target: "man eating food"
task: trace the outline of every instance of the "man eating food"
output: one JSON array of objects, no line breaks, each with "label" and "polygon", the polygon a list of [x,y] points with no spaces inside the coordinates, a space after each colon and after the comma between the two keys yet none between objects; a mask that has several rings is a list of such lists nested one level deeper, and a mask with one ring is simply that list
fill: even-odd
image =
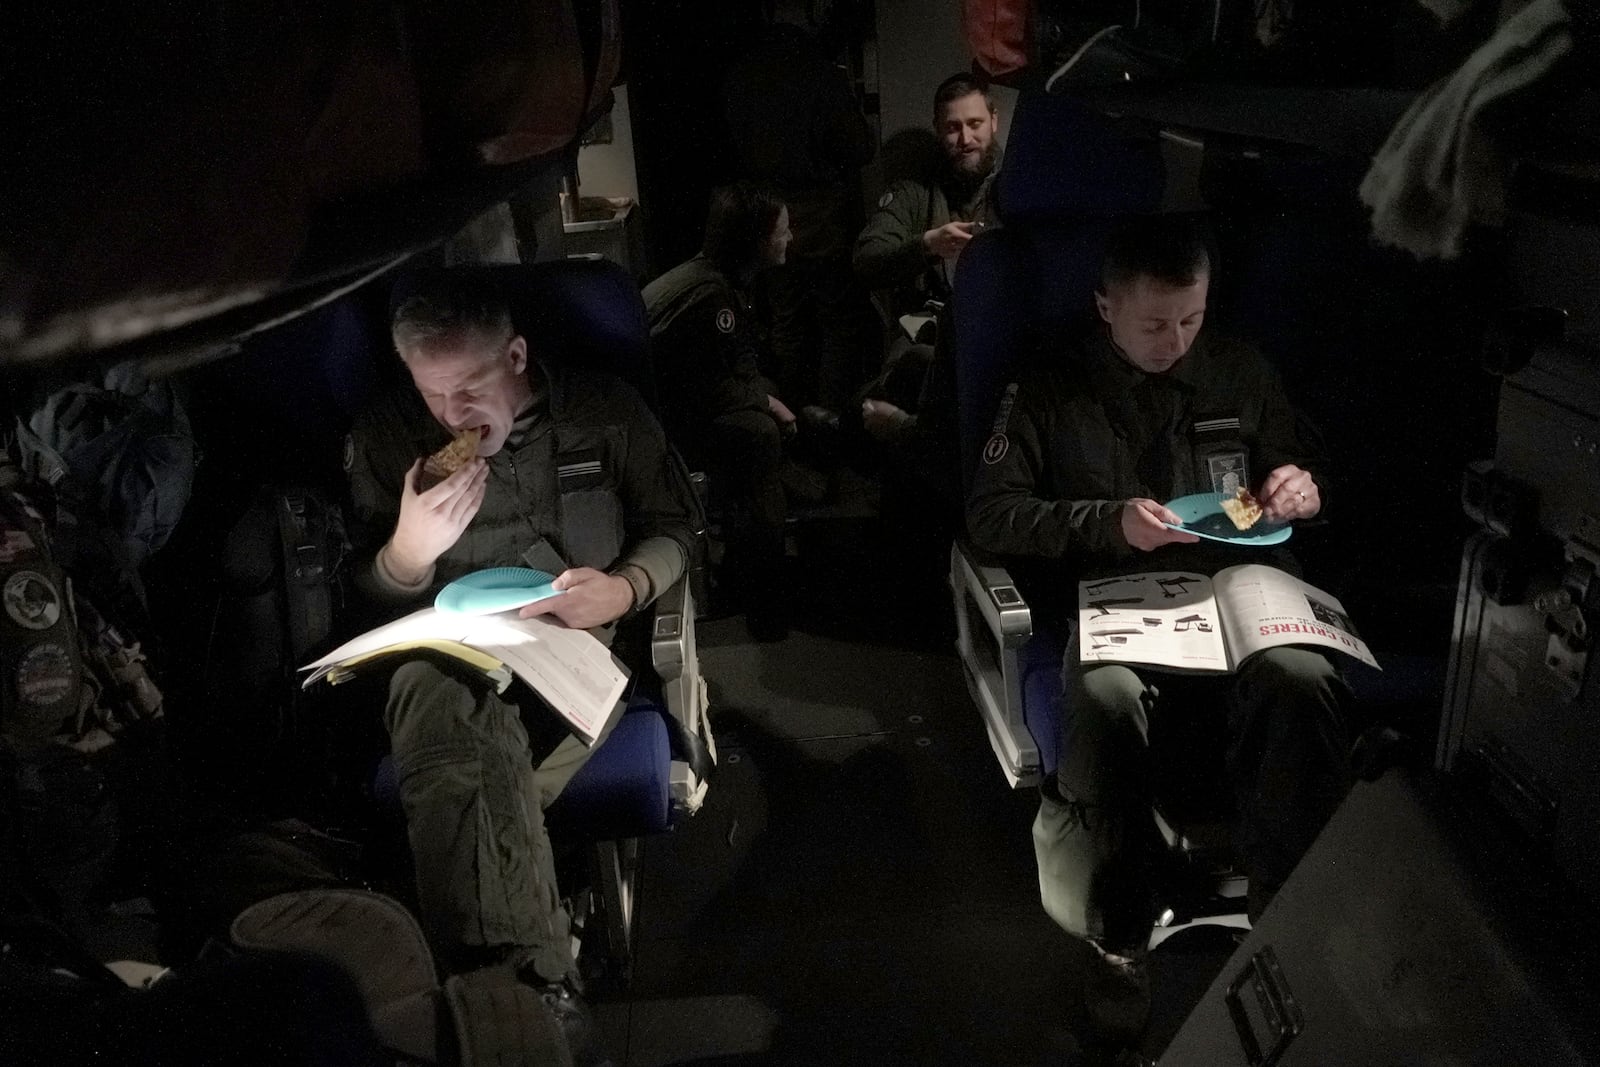
[{"label": "man eating food", "polygon": [[[1297,570],[1289,552],[1200,539],[1161,500],[1215,493],[1238,528],[1313,518],[1322,510],[1322,458],[1298,421],[1274,369],[1257,352],[1205,326],[1214,257],[1201,226],[1187,215],[1124,219],[1107,242],[1095,319],[1007,388],[967,499],[967,525],[976,547],[1008,558],[1037,620],[1072,612],[1078,581],[1137,572],[1213,573],[1234,563],[1261,562]],[[1065,644],[1059,766],[1043,787],[1034,833],[1043,904],[1057,924],[1098,949],[1099,970],[1086,985],[1084,1009],[1096,1040],[1114,1048],[1136,1045],[1148,1015],[1149,991],[1143,959],[1154,919],[1146,844],[1151,817],[1152,785],[1148,747],[1152,720],[1226,707],[1228,777],[1240,801],[1238,838],[1249,879],[1249,914],[1257,918],[1343,796],[1350,777],[1342,710],[1349,693],[1333,664],[1317,650],[1282,645],[1251,656],[1230,676],[1194,677],[1116,663],[1081,663],[1075,638]]]}]

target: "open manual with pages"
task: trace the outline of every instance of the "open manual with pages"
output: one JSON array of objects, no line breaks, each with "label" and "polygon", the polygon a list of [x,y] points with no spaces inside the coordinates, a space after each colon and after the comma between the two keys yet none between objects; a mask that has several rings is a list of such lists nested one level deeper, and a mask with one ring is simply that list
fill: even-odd
[{"label": "open manual with pages", "polygon": [[1279,645],[1301,645],[1338,650],[1376,668],[1376,661],[1337,599],[1275,567],[1253,564],[1226,568],[1212,577],[1183,572],[1140,573],[1080,582],[1079,636],[1081,661],[1141,664],[1197,672],[1228,673],[1254,653]]},{"label": "open manual with pages", "polygon": [[602,643],[587,631],[570,629],[539,617],[519,618],[515,611],[471,616],[429,607],[369,631],[300,669],[310,672],[302,684],[307,687],[326,677],[332,685],[347,679],[364,666],[382,658],[422,650],[447,655],[484,674],[503,693],[515,677],[527,685],[587,744],[593,745],[616,708],[629,676]]}]

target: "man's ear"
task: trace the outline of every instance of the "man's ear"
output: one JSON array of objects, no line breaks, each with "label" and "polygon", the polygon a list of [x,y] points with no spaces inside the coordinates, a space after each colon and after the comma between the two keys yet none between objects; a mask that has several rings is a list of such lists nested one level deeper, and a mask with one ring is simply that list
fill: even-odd
[{"label": "man's ear", "polygon": [[1094,295],[1095,303],[1097,311],[1101,319],[1108,324],[1111,322],[1111,302],[1109,297],[1103,290],[1097,290]]},{"label": "man's ear", "polygon": [[511,357],[513,372],[520,374],[526,370],[528,359],[526,341],[522,336],[518,335],[513,337],[508,346],[508,353]]}]

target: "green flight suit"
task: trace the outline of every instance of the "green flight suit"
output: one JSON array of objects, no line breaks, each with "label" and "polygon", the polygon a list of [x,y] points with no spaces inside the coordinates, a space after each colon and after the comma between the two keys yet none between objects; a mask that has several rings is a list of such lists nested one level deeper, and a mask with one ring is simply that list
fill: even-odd
[{"label": "green flight suit", "polygon": [[[365,559],[357,585],[396,612],[426,604],[443,584],[472,570],[497,566],[529,566],[552,571],[587,565],[625,577],[634,588],[637,612],[684,574],[695,546],[697,515],[691,488],[655,420],[634,389],[613,378],[539,362],[531,366],[537,398],[503,448],[488,459],[489,477],[483,505],[469,526],[416,588],[399,587],[374,557],[395,527],[402,480],[414,459],[437,448],[448,436],[409,385],[382,396],[357,418],[345,458],[354,505],[352,536]],[[558,980],[574,967],[542,813],[593,751],[574,737],[551,731],[551,714],[498,696],[486,685],[461,679],[429,659],[404,663],[392,676],[385,714],[415,866],[423,924],[440,959],[456,968],[480,963],[485,949],[509,949],[548,981]],[[610,627],[593,631],[609,643]]]}]

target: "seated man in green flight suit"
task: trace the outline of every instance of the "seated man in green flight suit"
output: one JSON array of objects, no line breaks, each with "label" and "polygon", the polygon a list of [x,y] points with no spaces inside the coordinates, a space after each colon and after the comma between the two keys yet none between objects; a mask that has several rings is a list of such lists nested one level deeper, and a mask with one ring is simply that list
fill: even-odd
[{"label": "seated man in green flight suit", "polygon": [[[357,419],[346,453],[358,549],[367,551],[357,581],[369,598],[399,610],[429,601],[443,584],[479,568],[521,565],[553,572],[563,593],[522,610],[524,615],[545,611],[569,627],[588,629],[609,643],[616,622],[643,609],[684,574],[695,547],[696,507],[686,476],[640,395],[620,380],[548,359],[515,332],[508,306],[491,278],[462,269],[427,274],[393,314],[391,336],[412,382],[376,399]],[[423,658],[404,663],[391,678],[385,716],[408,826],[423,925],[436,954],[453,972],[503,964],[540,992],[577,1045],[586,1023],[543,814],[592,751],[538,714],[528,717],[486,685],[472,685]],[[422,457],[466,429],[478,433],[477,456],[435,486],[421,487]]]},{"label": "seated man in green flight suit", "polygon": [[[1256,352],[1204,324],[1214,256],[1203,229],[1188,215],[1125,219],[1108,241],[1094,319],[1009,387],[974,478],[966,509],[970,537],[980,548],[1018,558],[1019,578],[1042,608],[1075,607],[1078,580],[1142,571],[1177,570],[1210,574],[1237,562],[1261,562],[1296,571],[1290,555],[1207,541],[1167,525],[1180,520],[1162,501],[1242,483],[1252,488],[1268,521],[1308,520],[1321,512],[1327,465],[1290,406],[1276,372]],[[1080,664],[1075,629],[1069,626],[1063,669],[1062,757],[1054,778],[1046,783],[1034,832],[1045,909],[1067,931],[1096,945],[1103,965],[1090,989],[1089,1016],[1111,1040],[1134,1040],[1145,1024],[1149,992],[1142,963],[1154,916],[1145,846],[1151,817],[1150,722],[1211,707],[1226,707],[1227,773],[1234,790],[1253,918],[1259,915],[1343,797],[1350,775],[1343,711],[1349,692],[1329,658],[1307,648],[1279,647],[1256,654],[1229,677],[1197,677],[1113,664]]]}]

